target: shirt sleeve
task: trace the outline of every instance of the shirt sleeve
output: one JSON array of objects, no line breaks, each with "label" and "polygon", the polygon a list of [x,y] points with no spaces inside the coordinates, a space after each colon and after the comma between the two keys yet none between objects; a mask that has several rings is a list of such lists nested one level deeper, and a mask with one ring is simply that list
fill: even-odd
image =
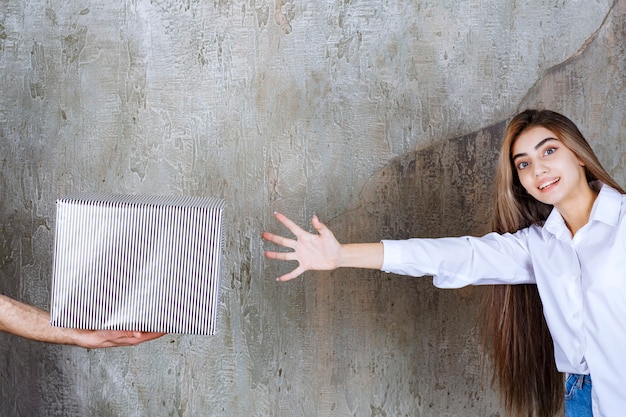
[{"label": "shirt sleeve", "polygon": [[384,254],[382,271],[411,276],[433,276],[434,286],[441,288],[459,288],[469,285],[502,284],[531,284],[535,283],[531,260],[527,246],[527,228],[512,234],[491,233],[481,237],[462,237],[429,239],[383,240]]}]

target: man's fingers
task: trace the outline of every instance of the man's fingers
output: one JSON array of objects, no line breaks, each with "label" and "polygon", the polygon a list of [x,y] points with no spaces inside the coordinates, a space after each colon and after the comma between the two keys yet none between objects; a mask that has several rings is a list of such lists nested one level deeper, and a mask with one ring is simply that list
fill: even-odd
[{"label": "man's fingers", "polygon": [[138,339],[142,342],[143,342],[155,339],[163,336],[166,333],[158,332],[134,332],[134,338]]}]

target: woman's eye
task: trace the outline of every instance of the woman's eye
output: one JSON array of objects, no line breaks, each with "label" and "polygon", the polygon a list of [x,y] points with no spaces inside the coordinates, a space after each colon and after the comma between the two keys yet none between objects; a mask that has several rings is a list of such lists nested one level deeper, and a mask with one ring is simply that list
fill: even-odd
[{"label": "woman's eye", "polygon": [[520,171],[521,170],[528,166],[528,162],[524,162],[526,161],[518,163],[517,167]]},{"label": "woman's eye", "polygon": [[549,155],[553,154],[556,150],[556,148],[552,147],[548,148],[547,148],[545,152],[545,155]]}]

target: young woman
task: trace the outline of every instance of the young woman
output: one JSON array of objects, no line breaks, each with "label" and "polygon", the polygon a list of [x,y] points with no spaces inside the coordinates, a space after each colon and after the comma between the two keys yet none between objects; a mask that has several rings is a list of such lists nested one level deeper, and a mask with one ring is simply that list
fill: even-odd
[{"label": "young woman", "polygon": [[309,270],[329,270],[341,267],[371,268],[411,276],[433,276],[436,287],[447,288],[491,284],[484,301],[485,318],[482,322],[485,346],[493,361],[505,409],[509,415],[534,416],[552,416],[560,410],[563,402],[563,376],[559,373],[566,373],[565,394],[566,417],[605,417],[622,415],[626,409],[626,388],[620,383],[626,375],[626,197],[623,190],[602,167],[589,145],[573,122],[564,116],[551,111],[526,110],[513,118],[507,127],[498,164],[493,232],[481,237],[418,239],[361,244],[340,244],[329,229],[314,216],[311,222],[318,234],[308,233],[279,212],[274,216],[296,236],[292,239],[264,232],[263,239],[293,250],[289,252],[266,251],[266,258],[299,262],[294,270],[277,279],[285,282]]}]

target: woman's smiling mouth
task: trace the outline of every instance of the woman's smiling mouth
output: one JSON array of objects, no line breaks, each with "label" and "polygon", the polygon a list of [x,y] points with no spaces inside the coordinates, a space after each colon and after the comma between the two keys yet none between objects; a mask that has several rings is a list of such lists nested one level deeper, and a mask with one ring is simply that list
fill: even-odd
[{"label": "woman's smiling mouth", "polygon": [[545,182],[544,182],[539,185],[538,189],[542,191],[546,190],[547,188],[555,184],[559,181],[560,181],[560,177],[558,177]]}]

